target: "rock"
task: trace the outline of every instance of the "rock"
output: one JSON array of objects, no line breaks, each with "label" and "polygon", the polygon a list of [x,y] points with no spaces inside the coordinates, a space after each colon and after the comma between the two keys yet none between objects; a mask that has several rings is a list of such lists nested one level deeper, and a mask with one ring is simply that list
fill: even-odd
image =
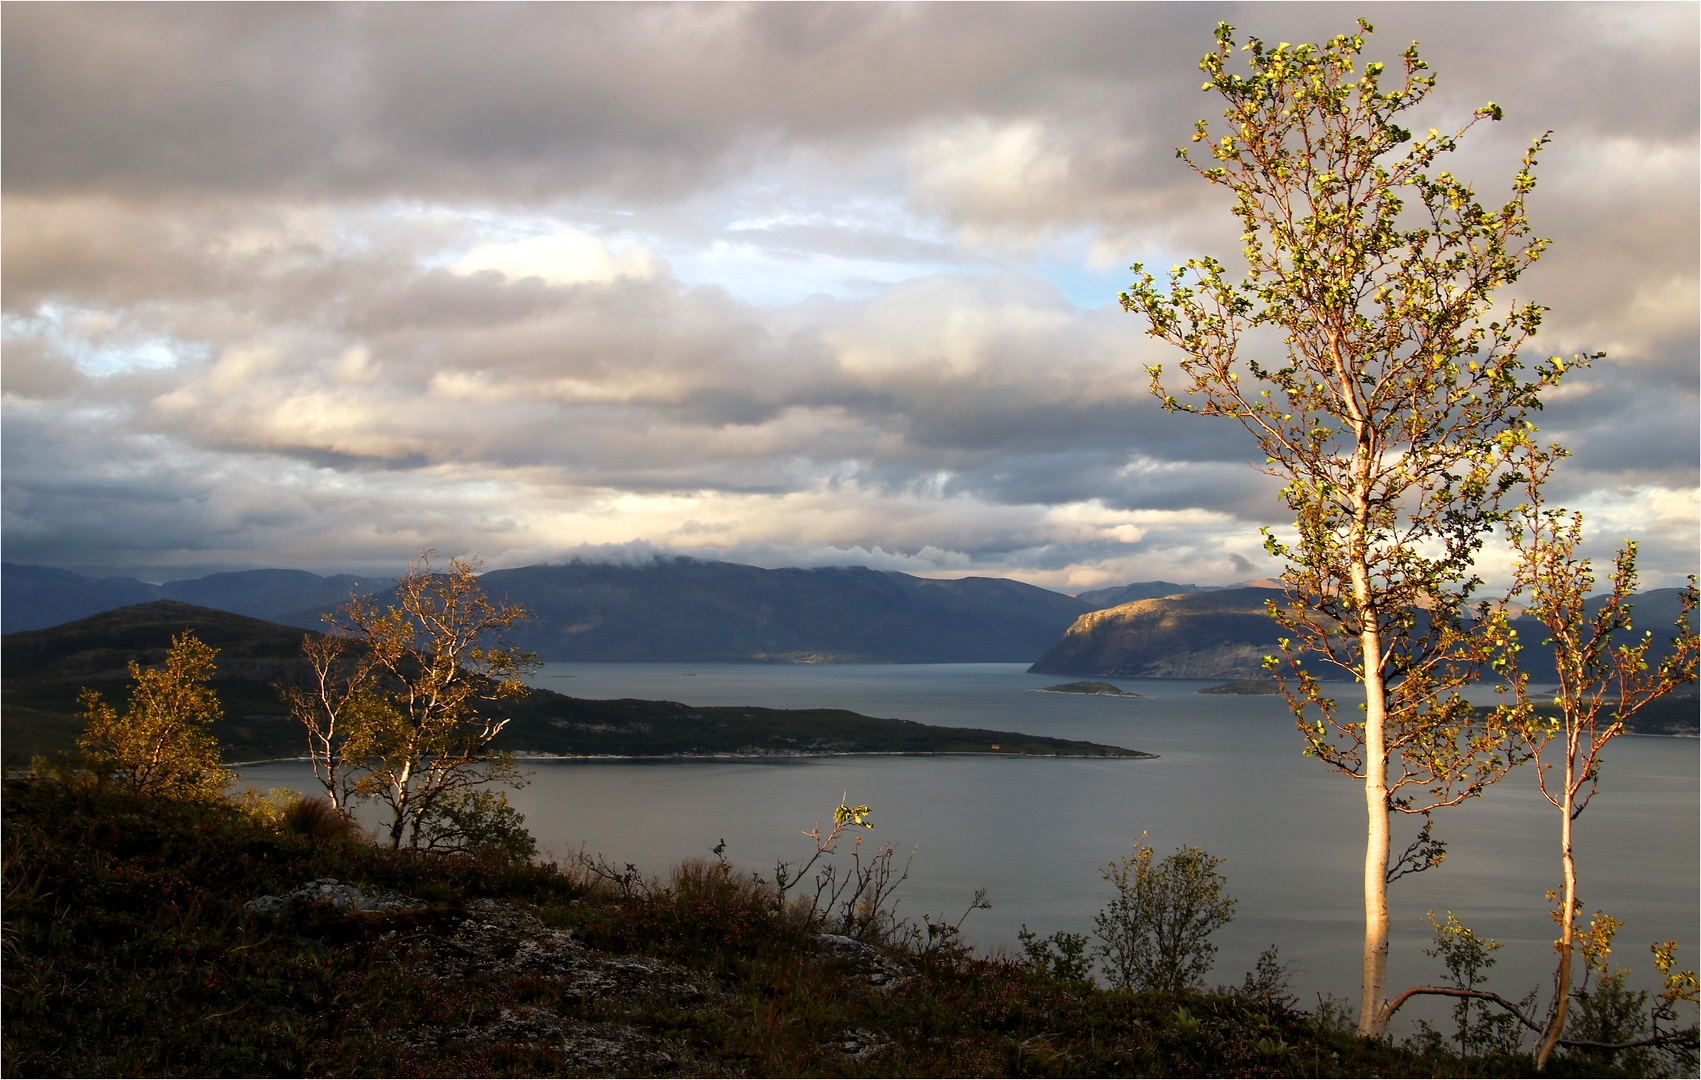
[{"label": "rock", "polygon": [[884,1033],[865,1027],[846,1030],[837,1049],[841,1054],[859,1064],[877,1055],[890,1046],[892,1040]]},{"label": "rock", "polygon": [[907,984],[914,975],[914,969],[908,962],[888,954],[866,942],[840,934],[817,933],[810,935],[818,953],[847,961],[849,968],[872,988],[885,992],[893,991]]},{"label": "rock", "polygon": [[423,907],[422,903],[404,897],[388,896],[381,899],[368,898],[357,888],[344,884],[333,878],[323,878],[306,883],[280,896],[262,896],[244,904],[244,911],[264,915],[278,915],[294,902],[327,904],[339,910],[372,912],[401,910]]},{"label": "rock", "polygon": [[[674,1007],[718,993],[711,980],[659,959],[599,953],[563,931],[501,901],[485,899],[470,901],[466,910],[451,918],[455,928],[433,932],[397,930],[392,940],[411,949],[411,961],[440,981],[458,986],[488,980],[500,985],[519,979],[556,984],[582,1000],[600,1000],[603,1008],[616,1012],[637,1012],[659,1002]],[[688,1047],[646,1034],[616,1020],[589,1022],[568,1018],[547,1007],[517,1005],[500,1009],[496,1017],[473,1025],[416,1025],[398,1033],[397,1040],[413,1048],[468,1047],[518,1044],[560,1052],[571,1073],[593,1075],[665,1075],[696,1072]]]}]

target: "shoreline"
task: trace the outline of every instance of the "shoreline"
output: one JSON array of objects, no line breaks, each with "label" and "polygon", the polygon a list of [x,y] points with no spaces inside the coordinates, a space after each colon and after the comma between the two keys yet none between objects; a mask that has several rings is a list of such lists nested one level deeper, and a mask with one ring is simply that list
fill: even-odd
[{"label": "shoreline", "polygon": [[[533,753],[517,753],[513,755],[515,761],[613,762],[742,762],[849,757],[966,757],[1038,760],[1125,760],[1132,761],[1161,759],[1161,755],[1138,751],[1117,755],[1079,754],[1027,754],[980,751],[775,751],[743,754],[579,755]],[[225,763],[227,768],[236,768],[311,761],[307,755]]]}]

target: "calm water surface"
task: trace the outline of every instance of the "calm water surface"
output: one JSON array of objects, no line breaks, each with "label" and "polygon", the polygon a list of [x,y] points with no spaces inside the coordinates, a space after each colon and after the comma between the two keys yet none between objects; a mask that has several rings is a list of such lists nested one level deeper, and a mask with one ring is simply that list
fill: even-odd
[{"label": "calm water surface", "polygon": [[[726,840],[728,859],[758,871],[808,852],[801,831],[828,818],[842,795],[874,807],[875,838],[916,852],[898,913],[957,916],[982,885],[994,908],[971,915],[964,934],[978,948],[1015,948],[1018,928],[1088,932],[1110,889],[1099,872],[1146,834],[1162,854],[1186,843],[1220,855],[1239,913],[1218,936],[1217,980],[1238,982],[1262,948],[1277,944],[1302,995],[1325,990],[1356,998],[1362,932],[1363,788],[1300,754],[1300,740],[1280,699],[1196,695],[1204,681],[1118,680],[1138,700],[1032,693],[1064,679],[1026,674],[1023,665],[782,665],[550,664],[535,684],[577,697],[667,699],[693,704],[845,708],[870,715],[1104,742],[1160,754],[1153,761],[864,756],[765,762],[530,762],[534,783],[511,796],[542,845],[561,854],[584,847],[655,875]],[[1450,844],[1445,866],[1392,885],[1391,987],[1436,979],[1439,966],[1420,952],[1430,936],[1423,915],[1451,911],[1479,933],[1504,943],[1489,985],[1519,997],[1549,971],[1552,931],[1543,894],[1558,883],[1557,821],[1524,769],[1469,806],[1441,814],[1438,831]],[[1685,967],[1694,965],[1700,933],[1696,740],[1623,737],[1610,748],[1600,793],[1579,824],[1580,891],[1590,911],[1603,908],[1625,921],[1614,956],[1652,986],[1648,942],[1676,938]],[[244,782],[310,790],[306,766],[281,763],[242,769]]]}]

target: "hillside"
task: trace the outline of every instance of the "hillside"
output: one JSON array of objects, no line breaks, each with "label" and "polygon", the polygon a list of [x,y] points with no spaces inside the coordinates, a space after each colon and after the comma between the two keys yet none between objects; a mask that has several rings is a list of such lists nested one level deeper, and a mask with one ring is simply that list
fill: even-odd
[{"label": "hillside", "polygon": [[1262,657],[1276,650],[1277,628],[1265,613],[1265,601],[1282,597],[1277,590],[1251,588],[1206,591],[1136,601],[1080,616],[1060,641],[1029,669],[1033,673],[1136,678],[1236,679],[1260,675]]},{"label": "hillside", "polygon": [[[128,661],[149,665],[163,661],[172,636],[187,629],[220,650],[214,684],[226,716],[212,727],[230,761],[300,756],[304,735],[272,689],[275,682],[305,677],[301,630],[173,601],[153,601],[56,627],[0,637],[5,705],[0,734],[8,758],[21,763],[36,755],[71,749],[83,725],[75,701],[82,687],[97,689],[121,711],[129,690]],[[941,727],[826,708],[797,710],[750,707],[693,707],[676,702],[580,700],[539,688],[526,698],[505,704],[501,713],[511,720],[498,745],[515,753],[573,756],[752,756],[847,753],[978,753],[1037,756],[1150,757],[1121,747],[979,729]]]},{"label": "hillside", "polygon": [[219,649],[213,686],[223,706],[225,718],[213,727],[229,758],[240,761],[300,751],[279,749],[300,743],[295,724],[289,718],[271,683],[306,675],[301,653],[303,630],[166,599],[105,612],[60,626],[0,636],[0,668],[5,706],[0,722],[6,758],[26,763],[33,755],[71,749],[82,726],[75,700],[82,687],[96,689],[121,712],[129,694],[128,662],[133,658],[145,666],[163,663],[172,636],[191,629],[202,641]]},{"label": "hillside", "polygon": [[[998,949],[985,958],[902,919],[913,901],[904,889],[880,902],[881,921],[852,922],[838,905],[810,913],[782,902],[769,868],[694,859],[653,880],[596,874],[571,856],[546,862],[398,851],[314,830],[301,815],[275,820],[260,807],[139,799],[113,789],[8,777],[1,803],[7,840],[5,1076],[1439,1076],[1528,1075],[1528,1058],[1464,1062],[1352,1037],[1333,1013],[1299,1013],[1284,987],[1170,994],[1110,990]],[[810,820],[817,807],[774,806],[782,820]],[[1560,1057],[1551,1075],[1601,1075]]]},{"label": "hillside", "polygon": [[[1036,673],[1081,676],[1190,678],[1222,680],[1263,678],[1262,656],[1277,653],[1278,626],[1265,613],[1265,601],[1282,599],[1281,591],[1268,588],[1234,588],[1142,600],[1088,613],[1076,620],[1064,637],[1028,670]],[[1653,656],[1663,655],[1680,607],[1680,589],[1657,589],[1638,594],[1634,601],[1635,629],[1618,637],[1624,642],[1634,641],[1644,631],[1652,631],[1656,645]],[[1552,683],[1556,677],[1545,626],[1525,615],[1513,621],[1525,648],[1519,660],[1535,688]],[[1598,597],[1589,606],[1598,610]]]}]

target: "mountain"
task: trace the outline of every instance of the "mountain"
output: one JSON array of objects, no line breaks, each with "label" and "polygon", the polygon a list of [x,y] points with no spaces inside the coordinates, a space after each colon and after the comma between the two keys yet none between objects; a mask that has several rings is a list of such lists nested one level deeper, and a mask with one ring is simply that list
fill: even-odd
[{"label": "mountain", "polygon": [[191,604],[267,619],[309,607],[332,609],[348,600],[351,590],[366,595],[392,586],[394,579],[343,574],[324,577],[301,570],[265,569],[248,571],[217,573],[196,579],[169,581],[160,587],[164,596]]},{"label": "mountain", "polygon": [[1262,673],[1261,657],[1277,650],[1278,629],[1265,612],[1265,601],[1283,597],[1280,591],[1260,587],[1204,591],[1139,600],[1081,615],[1062,638],[1029,669],[1033,673],[1138,678],[1234,679],[1255,677]]},{"label": "mountain", "polygon": [[56,625],[115,608],[157,599],[163,595],[159,587],[128,577],[90,578],[65,570],[7,562],[0,565],[0,631],[7,633]]},{"label": "mountain", "polygon": [[[1277,653],[1278,626],[1265,613],[1265,600],[1282,600],[1280,589],[1260,587],[1233,587],[1141,600],[1087,613],[1029,670],[1039,674],[1188,678],[1226,680],[1263,678],[1262,656]],[[1622,643],[1634,642],[1644,630],[1653,632],[1655,646],[1649,655],[1654,662],[1666,652],[1681,605],[1681,589],[1655,589],[1633,597],[1634,631],[1616,635]],[[1512,623],[1525,647],[1519,661],[1535,688],[1552,683],[1556,677],[1551,649],[1543,644],[1549,633],[1537,620],[1525,614]],[[1333,670],[1322,669],[1320,678],[1339,678]],[[1598,610],[1603,598],[1589,601],[1589,610]]]},{"label": "mountain", "polygon": [[516,628],[514,641],[545,659],[590,661],[1024,662],[1042,654],[1088,606],[1071,597],[1011,580],[982,578],[935,580],[859,567],[773,570],[730,563],[675,559],[634,566],[591,565],[537,566],[489,572],[481,580],[490,594],[524,602],[536,617]]},{"label": "mountain", "polygon": [[[515,642],[548,660],[733,662],[1028,662],[1045,651],[1090,604],[1056,592],[1004,579],[933,580],[857,567],[771,570],[737,564],[679,558],[635,566],[586,565],[534,566],[488,572],[481,579],[490,594],[524,604],[536,616],[516,629]],[[133,603],[171,599],[310,629],[322,628],[321,616],[345,602],[352,588],[370,594],[392,587],[390,579],[317,575],[292,569],[221,573],[154,586],[130,578],[92,579],[62,570],[6,563],[3,572],[5,633],[38,629]]]},{"label": "mountain", "polygon": [[[574,563],[562,566],[533,566],[488,572],[479,579],[491,596],[525,604],[534,617],[516,626],[511,641],[546,660],[621,662],[1025,662],[1044,652],[1088,606],[1066,595],[1003,579],[934,580],[858,567],[773,570],[738,564],[678,558],[631,566]],[[279,621],[304,627],[320,625],[318,607],[279,615]]]},{"label": "mountain", "polygon": [[391,585],[392,579],[378,577],[361,579],[349,574],[324,577],[300,570],[269,569],[213,574],[201,578],[169,581],[157,586],[128,577],[90,578],[66,570],[6,562],[0,568],[0,632],[12,633],[55,626],[101,612],[164,598],[266,619],[311,606],[333,608],[347,599],[352,588],[366,594]]},{"label": "mountain", "polygon": [[1203,591],[1202,587],[1194,584],[1179,584],[1161,581],[1150,581],[1085,591],[1077,594],[1075,598],[1088,604],[1095,610],[1113,607],[1139,600],[1187,594]]}]

